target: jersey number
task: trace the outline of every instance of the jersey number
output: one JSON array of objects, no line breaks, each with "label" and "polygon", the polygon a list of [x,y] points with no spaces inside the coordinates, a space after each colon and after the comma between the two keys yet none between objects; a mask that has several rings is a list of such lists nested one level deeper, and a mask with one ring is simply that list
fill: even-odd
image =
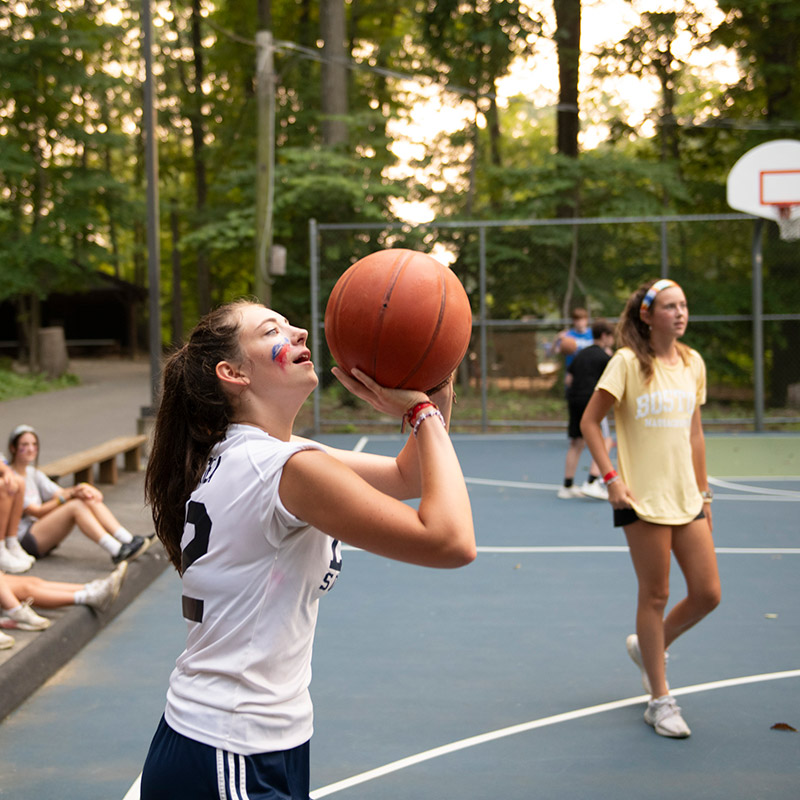
[{"label": "jersey number", "polygon": [[[181,574],[185,573],[188,568],[208,551],[212,523],[204,504],[189,500],[186,517],[186,523],[194,525],[195,535],[183,550],[181,560]],[[191,621],[202,622],[203,616],[203,600],[189,597],[182,595],[182,602],[183,616]]]}]

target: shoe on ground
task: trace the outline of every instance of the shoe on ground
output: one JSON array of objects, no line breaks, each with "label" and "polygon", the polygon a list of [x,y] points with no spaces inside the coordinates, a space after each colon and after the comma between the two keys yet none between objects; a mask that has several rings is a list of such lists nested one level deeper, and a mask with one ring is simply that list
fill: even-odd
[{"label": "shoe on ground", "polygon": [[672,695],[667,695],[650,701],[644,713],[644,719],[646,723],[652,726],[659,735],[674,738],[686,738],[691,735],[691,731],[681,715],[681,710]]},{"label": "shoe on ground", "polygon": [[30,557],[22,558],[4,548],[0,550],[0,571],[10,574],[20,574],[26,572],[31,569],[33,562]]},{"label": "shoe on ground", "polygon": [[578,498],[583,496],[580,488],[574,485],[570,487],[561,486],[558,490],[557,497],[560,499]]},{"label": "shoe on ground", "polygon": [[14,646],[15,642],[14,638],[0,631],[0,650],[10,649]]},{"label": "shoe on ground", "polygon": [[85,604],[99,612],[107,610],[118,596],[128,568],[128,561],[123,561],[108,577],[92,581],[86,585],[87,598]]},{"label": "shoe on ground", "polygon": [[8,610],[4,609],[2,619],[0,619],[0,627],[30,631],[41,631],[49,628],[52,621],[35,613],[30,605],[32,601],[30,599],[15,610]]},{"label": "shoe on ground", "polygon": [[[638,641],[638,635],[632,634],[626,638],[626,649],[631,659],[641,671],[642,685],[644,689],[648,694],[652,694],[652,688],[646,671],[644,667]],[[668,653],[664,652],[665,668],[668,662]],[[667,683],[667,691],[669,691],[669,684]]]},{"label": "shoe on ground", "polygon": [[608,492],[606,487],[599,479],[591,482],[586,481],[581,485],[580,490],[582,495],[588,497],[600,500],[608,501]]},{"label": "shoe on ground", "polygon": [[147,551],[152,541],[139,536],[134,536],[131,542],[123,544],[118,554],[112,557],[113,564],[118,564],[122,562],[134,560]]}]

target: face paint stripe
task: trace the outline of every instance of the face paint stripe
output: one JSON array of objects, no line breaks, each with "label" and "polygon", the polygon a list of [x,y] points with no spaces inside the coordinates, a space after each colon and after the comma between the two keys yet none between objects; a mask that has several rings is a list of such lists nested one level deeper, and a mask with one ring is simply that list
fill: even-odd
[{"label": "face paint stripe", "polygon": [[272,349],[272,359],[282,365],[287,363],[288,356],[289,340],[285,338],[279,343],[274,345]]}]

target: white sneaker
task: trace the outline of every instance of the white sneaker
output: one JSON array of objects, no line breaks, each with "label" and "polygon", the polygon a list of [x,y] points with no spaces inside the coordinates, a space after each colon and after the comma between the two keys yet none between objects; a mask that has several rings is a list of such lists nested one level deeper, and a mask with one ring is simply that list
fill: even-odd
[{"label": "white sneaker", "polygon": [[11,552],[4,548],[0,549],[0,571],[12,574],[20,574],[29,570],[32,566],[32,562],[18,558]]},{"label": "white sneaker", "polygon": [[3,616],[0,620],[0,627],[5,628],[17,629],[27,631],[40,631],[49,628],[52,623],[50,620],[37,614],[30,606],[32,601],[29,599],[16,610],[3,610]]},{"label": "white sneaker", "polygon": [[688,726],[681,716],[680,709],[671,695],[666,695],[649,702],[644,714],[644,719],[646,723],[652,726],[659,735],[674,738],[686,738],[690,736],[691,732]]},{"label": "white sneaker", "polygon": [[6,541],[6,550],[17,560],[28,564],[31,568],[36,562],[36,558],[24,550],[17,538],[13,538],[10,545],[8,538]]},{"label": "white sneaker", "polygon": [[13,647],[15,643],[14,638],[0,631],[0,650],[9,649]]},{"label": "white sneaker", "polygon": [[574,485],[570,487],[561,486],[558,490],[557,495],[558,499],[566,499],[582,497],[583,496],[580,488]]},{"label": "white sneaker", "polygon": [[[652,688],[648,676],[644,667],[638,641],[638,635],[632,634],[626,638],[626,649],[631,659],[639,668],[641,672],[642,686],[648,694],[652,694]],[[667,651],[664,652],[665,670],[667,665],[669,656]],[[669,684],[666,682],[667,690],[669,692]]]},{"label": "white sneaker", "polygon": [[92,581],[85,586],[87,597],[85,604],[99,612],[105,611],[118,596],[128,568],[128,562],[124,561],[106,578]]},{"label": "white sneaker", "polygon": [[608,501],[608,492],[606,487],[601,480],[596,480],[591,482],[585,481],[580,488],[582,495],[588,497],[600,500]]}]

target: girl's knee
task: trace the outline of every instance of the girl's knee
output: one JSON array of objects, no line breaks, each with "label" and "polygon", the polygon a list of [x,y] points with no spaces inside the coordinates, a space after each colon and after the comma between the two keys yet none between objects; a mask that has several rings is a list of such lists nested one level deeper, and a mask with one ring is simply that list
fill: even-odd
[{"label": "girl's knee", "polygon": [[662,587],[649,587],[641,588],[639,592],[639,606],[662,614],[669,600],[669,586]]}]

